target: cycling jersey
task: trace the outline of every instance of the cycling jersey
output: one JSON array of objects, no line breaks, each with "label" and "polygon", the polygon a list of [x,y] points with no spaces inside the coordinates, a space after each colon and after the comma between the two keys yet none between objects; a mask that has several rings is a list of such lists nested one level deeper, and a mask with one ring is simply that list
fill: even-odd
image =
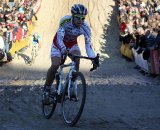
[{"label": "cycling jersey", "polygon": [[77,44],[77,37],[81,35],[84,35],[85,39],[86,50],[87,54],[89,57],[93,57],[94,59],[95,55],[95,54],[92,48],[91,41],[91,36],[90,29],[88,25],[84,20],[83,24],[79,28],[75,26],[72,22],[72,16],[68,15],[67,15],[60,20],[60,24],[57,32],[55,36],[54,35],[53,44],[55,45],[51,47],[55,47],[54,46],[61,50],[65,48],[69,48],[69,49],[73,47],[73,46]]}]

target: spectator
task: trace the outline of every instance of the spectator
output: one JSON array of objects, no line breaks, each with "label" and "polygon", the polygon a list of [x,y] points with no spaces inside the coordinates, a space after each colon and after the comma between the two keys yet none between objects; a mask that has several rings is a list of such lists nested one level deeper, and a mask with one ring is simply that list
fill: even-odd
[{"label": "spectator", "polygon": [[34,15],[35,20],[39,20],[38,19],[36,15],[36,13],[33,7],[32,5],[30,8],[31,17],[31,21]]},{"label": "spectator", "polygon": [[14,4],[14,0],[9,0],[9,6],[12,11],[12,9],[13,7],[15,3]]},{"label": "spectator", "polygon": [[137,29],[138,35],[139,35],[138,39],[136,43],[136,48],[138,48],[137,53],[140,54],[145,48],[145,42],[146,38],[144,29],[141,27]]},{"label": "spectator", "polygon": [[1,29],[0,31],[0,49],[4,51],[5,50],[5,46],[4,42],[3,33]]},{"label": "spectator", "polygon": [[3,7],[1,3],[0,4],[0,13],[4,12],[3,11]]},{"label": "spectator", "polygon": [[145,42],[145,48],[149,50],[149,49],[153,47],[155,40],[155,36],[154,38],[153,32],[150,31],[152,30],[146,29],[145,32],[146,39]]},{"label": "spectator", "polygon": [[[4,50],[5,52],[9,52],[10,49],[13,42],[18,41],[26,37],[28,30],[28,25],[32,18],[34,16],[37,21],[37,18],[34,10],[33,9],[34,3],[35,5],[36,0],[0,0],[0,31],[2,31],[3,35],[4,46],[5,44]],[[1,39],[2,41],[2,38]]]},{"label": "spectator", "polygon": [[20,6],[18,10],[19,12],[19,14],[24,14],[24,6],[22,6],[24,5]]},{"label": "spectator", "polygon": [[155,39],[155,45],[156,49],[160,49],[160,25],[159,28],[158,33]]},{"label": "spectator", "polygon": [[7,26],[7,29],[4,34],[5,34],[5,52],[7,52],[8,54],[10,47],[10,35],[11,35],[9,26]]},{"label": "spectator", "polygon": [[32,48],[31,54],[32,58],[31,57],[32,63],[33,63],[35,59],[38,54],[38,50],[40,47],[40,38],[39,34],[35,32],[32,36],[32,46],[31,44]]},{"label": "spectator", "polygon": [[4,18],[4,16],[1,12],[0,15],[0,23],[4,22],[3,16]]},{"label": "spectator", "polygon": [[1,48],[0,51],[0,67],[1,65],[1,61],[2,63],[5,57],[5,54]]}]

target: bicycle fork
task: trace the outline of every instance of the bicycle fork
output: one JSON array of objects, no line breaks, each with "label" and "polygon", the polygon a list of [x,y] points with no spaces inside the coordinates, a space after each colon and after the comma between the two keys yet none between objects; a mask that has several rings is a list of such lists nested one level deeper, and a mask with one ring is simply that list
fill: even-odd
[{"label": "bicycle fork", "polygon": [[[68,93],[68,98],[71,99],[72,99],[72,94],[70,93],[74,93],[75,97],[74,97],[76,100],[77,102],[78,100],[77,88],[77,84],[76,80],[74,81],[71,80],[73,76],[73,72],[77,72],[75,71],[77,70],[73,69],[71,70],[70,71],[68,77],[68,91],[67,89]],[[66,81],[67,81],[67,80],[66,79]],[[72,82],[73,82],[73,83],[72,84]]]}]

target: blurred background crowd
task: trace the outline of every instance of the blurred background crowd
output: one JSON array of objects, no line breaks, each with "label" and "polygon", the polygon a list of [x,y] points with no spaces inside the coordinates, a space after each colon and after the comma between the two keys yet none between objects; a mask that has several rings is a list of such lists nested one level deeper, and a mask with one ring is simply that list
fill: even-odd
[{"label": "blurred background crowd", "polygon": [[[121,53],[130,59],[135,60],[137,65],[146,71],[150,71],[149,64],[150,63],[152,64],[151,68],[157,68],[156,73],[157,74],[159,74],[160,68],[159,61],[160,63],[160,0],[119,0],[118,3],[118,8],[119,14],[118,18],[120,30],[120,35],[119,39],[122,43],[123,49],[124,49],[124,46],[128,48],[127,50],[127,54],[124,54],[124,50],[121,50]],[[146,61],[146,65],[140,63],[138,62],[143,62],[142,60]],[[138,60],[140,55],[141,53],[141,60],[139,60]],[[128,52],[130,52],[132,53],[128,53]]]},{"label": "blurred background crowd", "polygon": [[[28,26],[32,23],[32,19],[34,16],[37,21],[37,18],[35,14],[36,14],[33,7],[37,0],[0,0],[0,28],[1,50],[2,48],[4,52],[8,53],[12,46],[16,41],[19,41],[25,38],[28,32]],[[5,45],[2,45],[3,44]]]}]

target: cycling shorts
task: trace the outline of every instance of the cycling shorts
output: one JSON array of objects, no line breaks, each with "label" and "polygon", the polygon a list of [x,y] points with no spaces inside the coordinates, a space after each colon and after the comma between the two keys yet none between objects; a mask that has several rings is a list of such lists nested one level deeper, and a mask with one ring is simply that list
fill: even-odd
[{"label": "cycling shorts", "polygon": [[[51,52],[51,57],[60,57],[61,59],[61,55],[62,55],[60,50],[53,44],[52,43]],[[79,48],[78,44],[76,44],[72,46],[69,50],[70,54],[72,51],[76,51],[75,50],[80,52],[80,48]]]}]

